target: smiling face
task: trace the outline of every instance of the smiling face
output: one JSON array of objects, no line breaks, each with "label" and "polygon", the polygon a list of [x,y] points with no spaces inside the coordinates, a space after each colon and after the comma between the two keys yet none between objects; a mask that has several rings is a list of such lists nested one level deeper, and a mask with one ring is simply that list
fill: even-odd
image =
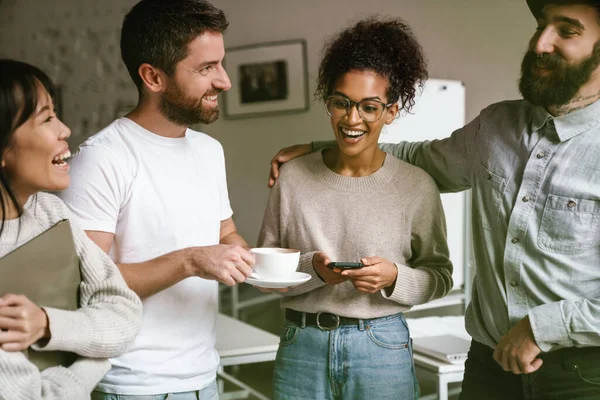
[{"label": "smiling face", "polygon": [[174,76],[170,78],[167,86],[160,99],[160,110],[167,119],[181,126],[188,126],[198,123],[208,124],[218,120],[219,112],[217,95],[221,92],[229,89],[231,85],[227,74],[223,68],[222,63],[224,56],[224,46],[222,34],[213,32],[207,31],[190,42],[188,46],[188,55],[176,65]]},{"label": "smiling face", "polygon": [[[384,109],[382,116],[375,122],[365,122],[360,116],[356,106],[352,106],[344,117],[331,117],[331,123],[340,151],[349,156],[356,156],[368,149],[376,148],[383,124],[390,124],[394,119],[398,110],[398,105],[394,104]],[[354,102],[369,100],[376,100],[385,104],[389,103],[386,95],[388,80],[370,71],[350,71],[339,78],[336,82],[332,95],[338,95],[346,98]]]},{"label": "smiling face", "polygon": [[58,191],[66,189],[70,182],[68,164],[63,160],[70,156],[68,145],[66,141],[71,132],[57,117],[54,111],[54,105],[50,96],[40,83],[38,87],[38,98],[36,110],[26,122],[15,130],[9,144],[2,157],[2,167],[5,171],[11,186],[20,202],[24,203],[28,197],[40,191]]},{"label": "smiling face", "polygon": [[538,27],[530,42],[529,49],[523,60],[521,69],[522,73],[519,84],[519,88],[524,98],[534,104],[545,106],[557,106],[565,104],[572,100],[582,87],[588,83],[597,72],[600,64],[600,26],[598,22],[598,12],[596,8],[585,4],[576,4],[564,5],[550,4],[545,6],[538,21]]}]

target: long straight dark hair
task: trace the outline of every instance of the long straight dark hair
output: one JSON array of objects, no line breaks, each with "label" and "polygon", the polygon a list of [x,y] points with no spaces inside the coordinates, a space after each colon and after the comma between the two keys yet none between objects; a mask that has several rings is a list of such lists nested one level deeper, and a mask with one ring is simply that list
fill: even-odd
[{"label": "long straight dark hair", "polygon": [[[37,107],[40,84],[54,100],[55,94],[55,87],[47,75],[39,69],[27,63],[8,59],[0,59],[0,158],[4,157],[6,151],[10,149],[14,132],[28,120],[34,113]],[[11,186],[9,178],[4,168],[0,168],[0,212],[1,216],[0,237],[2,234],[10,202],[15,207],[20,217],[23,211]]]}]

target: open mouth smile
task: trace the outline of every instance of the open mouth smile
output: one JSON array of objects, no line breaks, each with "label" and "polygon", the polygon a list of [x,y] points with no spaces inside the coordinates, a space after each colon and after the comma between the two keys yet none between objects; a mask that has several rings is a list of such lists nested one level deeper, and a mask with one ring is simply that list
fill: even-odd
[{"label": "open mouth smile", "polygon": [[52,164],[58,166],[63,167],[61,166],[66,166],[67,164],[66,160],[70,158],[71,157],[71,153],[68,148],[57,155],[52,159]]},{"label": "open mouth smile", "polygon": [[357,130],[352,130],[344,128],[341,128],[340,130],[344,138],[353,139],[358,139],[365,135],[367,131]]}]

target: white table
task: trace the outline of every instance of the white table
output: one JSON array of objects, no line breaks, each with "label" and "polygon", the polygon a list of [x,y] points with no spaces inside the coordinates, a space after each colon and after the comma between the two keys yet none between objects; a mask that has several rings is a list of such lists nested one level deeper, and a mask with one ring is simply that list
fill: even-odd
[{"label": "white table", "polygon": [[[224,372],[223,367],[228,366],[255,363],[275,360],[279,342],[279,337],[269,332],[222,314],[218,314],[217,325],[216,331],[217,335],[216,347],[221,359],[218,375],[222,378],[244,389],[243,394],[252,394],[253,396],[262,400],[268,400],[268,398],[246,384],[234,377]],[[224,394],[220,399],[234,398]]]},{"label": "white table", "polygon": [[[437,383],[437,395],[429,396],[422,396],[421,400],[433,399],[437,397],[440,400],[448,400],[448,384],[454,382],[462,382],[464,374],[464,364],[451,364],[423,354],[413,351],[413,355],[415,366],[428,375],[433,376]],[[444,317],[407,318],[408,324],[412,338],[445,334],[451,334],[471,340],[464,327],[464,316],[447,316]]]}]

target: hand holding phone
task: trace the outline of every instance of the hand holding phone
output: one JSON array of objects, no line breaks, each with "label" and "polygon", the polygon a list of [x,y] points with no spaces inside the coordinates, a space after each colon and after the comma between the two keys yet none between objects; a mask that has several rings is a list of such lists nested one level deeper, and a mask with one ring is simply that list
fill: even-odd
[{"label": "hand holding phone", "polygon": [[327,265],[329,268],[336,269],[346,270],[351,269],[359,269],[364,267],[364,264],[361,262],[331,262]]}]

